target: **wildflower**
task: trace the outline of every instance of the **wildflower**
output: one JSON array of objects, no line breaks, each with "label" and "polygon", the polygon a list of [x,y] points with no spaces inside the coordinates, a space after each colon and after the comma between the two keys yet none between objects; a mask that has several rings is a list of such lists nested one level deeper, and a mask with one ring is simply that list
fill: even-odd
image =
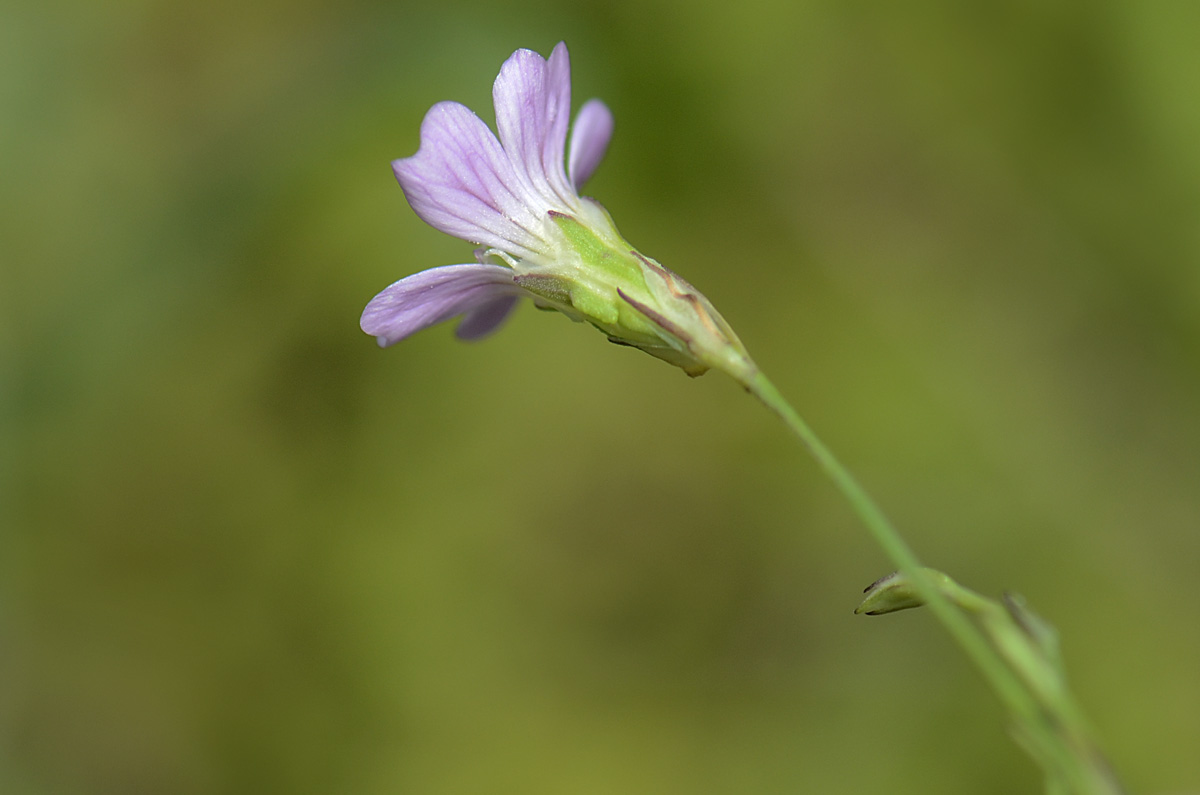
[{"label": "wildflower", "polygon": [[557,310],[577,321],[588,321],[615,343],[637,347],[696,376],[715,366],[746,382],[756,370],[734,332],[704,297],[680,277],[639,252],[623,239],[604,207],[578,192],[600,163],[611,137],[614,119],[605,104],[594,98],[583,105],[576,117],[564,163],[570,105],[570,71],[567,47],[560,42],[547,60],[531,50],[518,50],[505,61],[492,89],[499,138],[472,111],[457,102],[441,102],[431,108],[421,125],[421,144],[416,155],[393,162],[393,170],[414,212],[436,229],[479,245],[475,263],[436,267],[404,278],[379,293],[365,308],[360,327],[386,347],[428,326],[462,315],[456,334],[463,339],[479,339],[500,327],[522,295],[532,298],[538,307]]}]

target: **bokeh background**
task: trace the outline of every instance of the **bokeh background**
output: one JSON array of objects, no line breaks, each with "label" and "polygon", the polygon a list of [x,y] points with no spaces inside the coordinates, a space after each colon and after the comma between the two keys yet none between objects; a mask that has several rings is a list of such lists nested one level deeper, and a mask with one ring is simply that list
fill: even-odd
[{"label": "bokeh background", "polygon": [[1060,629],[1074,684],[1128,787],[1139,794],[1195,791],[1200,780],[1200,626],[1196,619],[1200,522],[1200,5],[1183,2],[693,2],[687,0],[371,2],[75,2],[5,3],[0,18],[0,786],[5,793],[1006,793],[1039,791],[1038,772],[1007,738],[1003,714],[979,678],[922,610],[871,620],[851,615],[862,587],[890,569],[841,500],[773,418],[719,374],[697,380],[562,318],[523,308],[500,334],[476,345],[457,344],[448,325],[381,352],[356,326],[363,304],[392,280],[426,267],[470,260],[470,246],[426,227],[409,210],[387,164],[416,150],[421,117],[436,100],[459,99],[491,122],[490,81],[513,48],[571,46],[576,101],[603,96],[618,120],[610,155],[587,189],[607,205],[629,239],[704,290],[813,425],[865,481],[926,560],[987,594],[1016,589]]}]

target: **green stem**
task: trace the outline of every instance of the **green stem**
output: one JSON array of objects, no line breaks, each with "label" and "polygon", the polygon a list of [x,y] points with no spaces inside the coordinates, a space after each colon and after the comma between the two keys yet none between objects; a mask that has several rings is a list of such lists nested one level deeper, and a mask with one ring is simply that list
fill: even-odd
[{"label": "green stem", "polygon": [[875,502],[856,479],[822,442],[764,374],[758,372],[747,388],[780,418],[805,446],[849,502],[868,530],[890,560],[916,587],[920,595],[952,636],[980,669],[989,682],[1008,703],[1024,701],[1024,692],[1007,667],[996,655],[976,627],[944,597],[926,575],[916,556]]},{"label": "green stem", "polygon": [[743,380],[744,386],[782,419],[808,450],[842,493],[890,560],[909,580],[943,626],[975,665],[1021,726],[1035,735],[1027,739],[1040,751],[1051,778],[1068,784],[1072,793],[1117,792],[1098,782],[1092,765],[1075,749],[1067,746],[1039,705],[1038,701],[989,642],[981,630],[947,599],[925,572],[914,553],[863,487],[822,442],[764,374],[758,371]]}]

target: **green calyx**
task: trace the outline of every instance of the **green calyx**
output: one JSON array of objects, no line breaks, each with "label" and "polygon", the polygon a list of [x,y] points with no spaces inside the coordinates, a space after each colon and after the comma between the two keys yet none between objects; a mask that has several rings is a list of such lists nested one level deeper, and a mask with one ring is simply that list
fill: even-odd
[{"label": "green calyx", "polygon": [[523,264],[517,266],[516,283],[534,295],[540,307],[557,309],[573,319],[591,323],[614,343],[637,348],[684,370],[689,376],[698,376],[710,369],[724,370],[740,382],[747,384],[757,370],[736,334],[705,297],[679,276],[634,249],[619,235],[606,212],[596,204],[587,209],[596,211],[586,224],[571,215],[554,212],[550,214],[562,237],[562,254],[550,265],[531,267]]}]

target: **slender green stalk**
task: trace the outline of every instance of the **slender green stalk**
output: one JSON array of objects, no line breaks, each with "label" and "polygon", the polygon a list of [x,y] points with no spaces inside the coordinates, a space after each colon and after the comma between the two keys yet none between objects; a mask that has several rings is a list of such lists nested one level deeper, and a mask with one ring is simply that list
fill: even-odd
[{"label": "slender green stalk", "polygon": [[804,445],[841,492],[890,560],[909,581],[943,626],[981,672],[985,679],[1010,711],[1021,734],[1019,739],[1045,769],[1051,790],[1085,795],[1121,792],[1089,744],[1080,742],[1076,732],[1066,730],[1078,725],[1074,715],[1049,714],[1046,707],[978,627],[946,597],[922,567],[914,553],[878,506],[853,475],[844,467],[791,406],[766,376],[759,371],[743,381],[744,386],[778,416]]},{"label": "slender green stalk", "polygon": [[981,634],[938,590],[925,574],[916,556],[875,502],[851,473],[844,467],[784,398],[766,376],[759,372],[748,386],[751,392],[780,417],[805,446],[849,502],[870,533],[894,565],[913,582],[919,593],[951,635],[981,670],[986,678],[1006,702],[1014,705],[1025,701],[1024,691],[1003,662],[997,657]]}]

